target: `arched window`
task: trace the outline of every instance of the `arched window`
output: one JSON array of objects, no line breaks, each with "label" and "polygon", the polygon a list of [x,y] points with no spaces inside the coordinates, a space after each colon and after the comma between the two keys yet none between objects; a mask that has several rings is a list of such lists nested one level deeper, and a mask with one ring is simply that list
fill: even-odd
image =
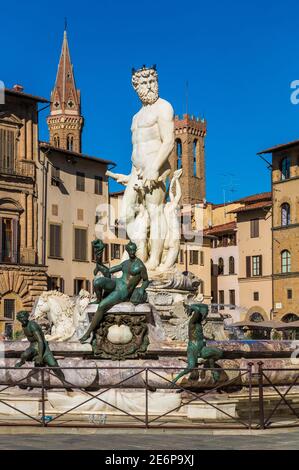
[{"label": "arched window", "polygon": [[68,135],[67,138],[67,150],[72,151],[73,151],[73,137],[72,135]]},{"label": "arched window", "polygon": [[290,159],[287,157],[286,157],[282,159],[280,168],[281,170],[281,180],[289,179],[290,177]]},{"label": "arched window", "polygon": [[285,250],[281,252],[281,272],[283,273],[287,273],[291,272],[291,255],[289,251],[287,250]]},{"label": "arched window", "polygon": [[281,320],[286,323],[289,323],[294,321],[298,321],[299,319],[299,318],[296,314],[292,313],[290,313],[283,316]]},{"label": "arched window", "polygon": [[264,319],[262,315],[258,312],[254,312],[254,313],[250,315],[250,321],[255,322],[259,322],[264,321]]},{"label": "arched window", "polygon": [[219,258],[218,261],[218,275],[223,275],[224,273],[224,263],[223,258]]},{"label": "arched window", "polygon": [[182,143],[180,139],[176,139],[176,147],[177,165],[177,169],[178,169],[182,168]]},{"label": "arched window", "polygon": [[60,140],[58,135],[56,135],[58,134],[54,135],[54,140],[53,138],[54,142],[54,146],[57,148],[59,148],[60,144]]},{"label": "arched window", "polygon": [[193,175],[196,176],[197,176],[197,140],[196,138],[193,142]]},{"label": "arched window", "polygon": [[290,220],[290,205],[287,203],[283,203],[281,206],[281,224],[282,226],[286,226],[290,225],[291,221]]},{"label": "arched window", "polygon": [[229,259],[229,274],[235,274],[235,260],[233,256],[230,256]]}]

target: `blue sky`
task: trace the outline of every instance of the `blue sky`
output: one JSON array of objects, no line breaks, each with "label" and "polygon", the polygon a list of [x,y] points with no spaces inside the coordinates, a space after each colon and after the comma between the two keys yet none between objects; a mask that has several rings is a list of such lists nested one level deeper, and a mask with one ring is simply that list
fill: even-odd
[{"label": "blue sky", "polygon": [[[26,92],[48,97],[54,84],[63,35],[64,17],[68,17],[68,36],[77,85],[81,89],[85,126],[83,140],[83,149],[85,153],[111,159],[117,162],[119,172],[129,171],[131,147],[130,136],[130,123],[132,116],[140,106],[130,83],[131,67],[157,63],[161,96],[173,104],[177,115],[186,111],[185,84],[189,83],[189,113],[206,117],[208,125],[206,144],[207,200],[223,203],[224,193],[227,200],[270,189],[270,175],[265,164],[256,156],[257,152],[270,146],[299,138],[299,105],[292,105],[290,83],[299,78],[299,41],[298,26],[299,4],[295,0],[275,1],[262,0],[240,1],[206,1],[185,2],[174,0],[153,0],[146,2],[133,0],[106,2],[92,0],[83,2],[64,0],[16,2],[12,5],[7,2],[1,6],[1,34],[2,40],[0,70],[0,78],[9,88],[18,82],[23,85]],[[46,140],[48,136],[45,121],[47,110],[41,113],[40,139]]]}]

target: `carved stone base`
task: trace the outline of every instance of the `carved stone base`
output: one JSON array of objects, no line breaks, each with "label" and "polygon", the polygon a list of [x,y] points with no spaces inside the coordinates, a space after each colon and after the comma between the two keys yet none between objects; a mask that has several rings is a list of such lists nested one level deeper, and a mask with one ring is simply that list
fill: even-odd
[{"label": "carved stone base", "polygon": [[131,302],[126,302],[115,306],[107,312],[96,333],[92,346],[95,356],[105,359],[119,360],[137,358],[142,358],[147,350],[149,343],[149,332],[148,323],[152,323],[152,312],[149,304],[142,304],[135,306]]}]

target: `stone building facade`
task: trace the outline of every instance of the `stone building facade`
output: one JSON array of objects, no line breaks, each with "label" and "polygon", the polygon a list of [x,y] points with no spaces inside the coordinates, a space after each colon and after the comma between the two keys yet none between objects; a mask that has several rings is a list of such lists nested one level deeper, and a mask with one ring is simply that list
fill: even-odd
[{"label": "stone building facade", "polygon": [[289,143],[276,146],[260,152],[272,154],[272,183],[273,205],[272,244],[273,256],[273,315],[274,319],[286,321],[299,320],[299,206],[299,140]]},{"label": "stone building facade", "polygon": [[242,206],[232,211],[236,216],[237,232],[238,258],[239,258],[238,273],[240,307],[240,320],[256,321],[263,320],[270,320],[272,317],[272,254],[271,239],[272,217],[272,200],[271,193],[262,193],[242,199]]},{"label": "stone building facade", "polygon": [[47,103],[46,99],[26,94],[20,86],[16,86],[11,90],[5,90],[5,104],[0,105],[0,332],[11,338],[20,326],[15,320],[15,315],[18,310],[23,309],[30,311],[36,296],[47,288],[46,268],[42,261],[41,253],[38,248],[38,211],[39,187],[37,183],[38,177],[39,154],[38,143],[38,103]]}]

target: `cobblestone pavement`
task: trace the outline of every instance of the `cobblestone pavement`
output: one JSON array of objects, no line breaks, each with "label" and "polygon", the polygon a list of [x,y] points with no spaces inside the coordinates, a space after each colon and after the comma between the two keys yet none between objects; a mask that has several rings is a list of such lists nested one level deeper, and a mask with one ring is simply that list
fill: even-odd
[{"label": "cobblestone pavement", "polygon": [[255,435],[246,434],[242,435],[229,433],[220,435],[199,431],[190,433],[185,430],[180,432],[160,431],[154,433],[150,431],[127,432],[111,431],[107,433],[86,434],[83,429],[71,435],[67,430],[62,434],[56,434],[44,432],[37,434],[18,434],[5,435],[2,430],[0,438],[0,450],[14,449],[19,450],[27,449],[76,450],[90,450],[94,449],[113,450],[139,450],[143,449],[154,450],[192,450],[241,449],[293,450],[299,448],[299,430],[279,431],[269,431]]}]

